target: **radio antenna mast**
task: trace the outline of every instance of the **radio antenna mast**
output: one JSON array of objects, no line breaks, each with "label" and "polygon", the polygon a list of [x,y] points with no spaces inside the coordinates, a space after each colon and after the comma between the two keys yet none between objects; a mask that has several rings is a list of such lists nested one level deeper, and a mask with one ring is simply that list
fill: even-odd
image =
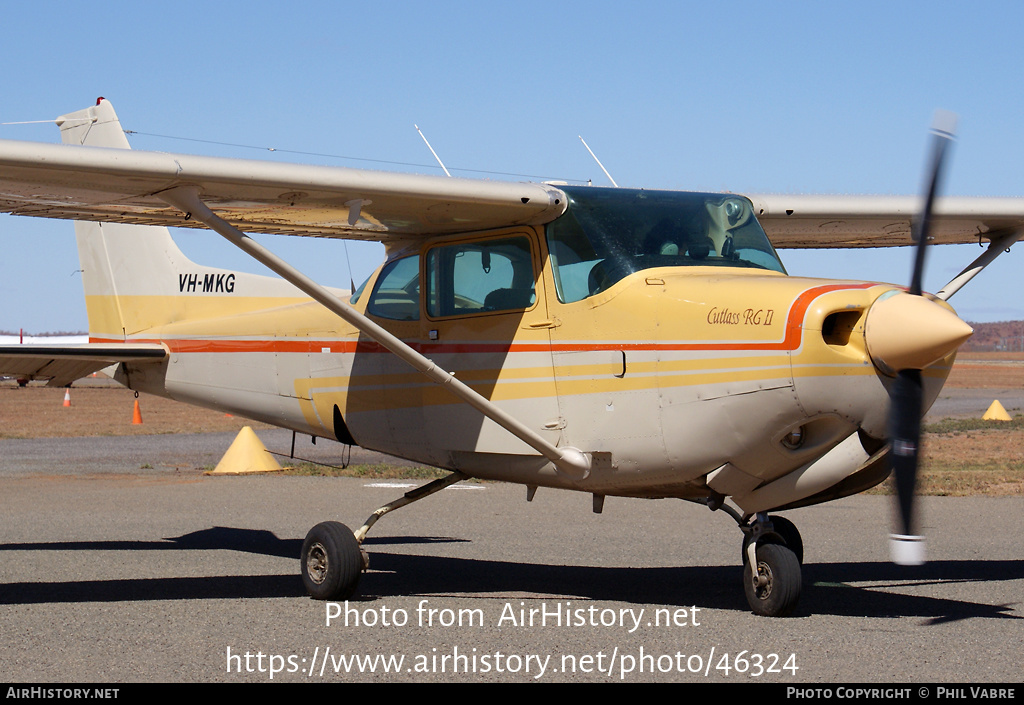
[{"label": "radio antenna mast", "polygon": [[438,163],[447,176],[451,177],[450,173],[436,153],[423,133],[418,126],[414,124],[415,128]]},{"label": "radio antenna mast", "polygon": [[618,185],[608,171],[597,157],[583,138],[580,135],[579,138],[587,150],[597,163],[607,177],[611,182],[614,187],[618,188]]}]

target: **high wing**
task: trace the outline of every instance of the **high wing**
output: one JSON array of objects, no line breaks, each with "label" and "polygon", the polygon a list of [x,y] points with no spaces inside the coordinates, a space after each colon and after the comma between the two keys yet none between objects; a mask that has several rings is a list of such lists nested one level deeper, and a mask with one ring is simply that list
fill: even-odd
[{"label": "high wing", "polygon": [[[111,104],[101,98],[94,107],[63,116],[56,121],[70,144],[60,145],[0,140],[0,212],[30,216],[181,227],[205,227],[162,198],[169,190],[193,192],[214,214],[240,231],[375,240],[398,247],[411,238],[549,222],[566,211],[567,196],[556,187],[544,184],[496,182],[275,162],[131,151]],[[750,195],[756,215],[776,247],[877,247],[911,245],[911,219],[921,208],[917,197],[878,196]],[[938,207],[932,238],[936,243],[975,243],[982,239],[999,240],[1024,228],[1024,198],[983,198],[945,198]]]},{"label": "high wing", "polygon": [[157,195],[181,187],[192,189],[213,212],[241,231],[390,241],[441,234],[547,222],[561,214],[567,205],[563,192],[543,184],[497,182],[260,161],[144,152],[121,149],[0,140],[0,212],[30,216],[184,227],[200,227]]},{"label": "high wing", "polygon": [[[913,196],[748,195],[754,206],[754,213],[776,248],[850,248],[906,246],[913,244],[910,221],[921,211],[922,199]],[[983,240],[993,240],[1024,231],[1024,198],[970,197],[945,197],[936,204],[929,238],[936,244],[979,243]]]},{"label": "high wing", "polygon": [[[244,232],[376,240],[387,244],[409,238],[549,222],[565,211],[566,197],[558,188],[544,184],[496,182],[262,161],[0,140],[0,211],[27,216],[199,228],[158,195],[176,187],[191,187],[214,213]],[[910,219],[920,210],[920,199],[906,196],[841,196],[749,194],[763,228],[777,248],[835,248],[904,246],[912,244]],[[936,244],[973,243],[1024,229],[1024,198],[947,197],[938,206],[932,238]]]},{"label": "high wing", "polygon": [[48,386],[67,386],[76,380],[116,363],[125,362],[157,362],[166,358],[167,352],[163,346],[156,344],[124,344],[112,345],[92,343],[70,346],[20,345],[0,345],[0,372],[21,379],[48,379]]}]

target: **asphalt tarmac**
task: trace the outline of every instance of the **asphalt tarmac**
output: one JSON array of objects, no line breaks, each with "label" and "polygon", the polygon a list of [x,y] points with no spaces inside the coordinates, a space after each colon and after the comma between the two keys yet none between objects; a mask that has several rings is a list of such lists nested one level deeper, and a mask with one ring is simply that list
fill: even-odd
[{"label": "asphalt tarmac", "polygon": [[[886,540],[892,513],[889,497],[861,496],[787,513],[804,535],[803,597],[793,618],[768,620],[751,614],[743,597],[739,561],[741,535],[728,515],[678,501],[608,498],[602,516],[592,513],[590,496],[541,489],[528,504],[523,487],[465,482],[380,519],[365,544],[372,561],[355,600],[335,607],[305,597],[296,560],[305,533],[319,521],[336,519],[356,528],[374,509],[407,491],[364,480],[280,476],[208,477],[196,468],[215,464],[231,437],[208,435],[0,442],[0,634],[0,672],[11,682],[285,682],[367,681],[913,683],[1021,682],[1024,647],[1024,498],[923,498],[922,516],[931,562],[920,568],[899,568],[888,563]],[[295,454],[338,458],[338,444],[310,446],[306,438]],[[291,434],[261,431],[267,446],[288,453]]]},{"label": "asphalt tarmac", "polygon": [[999,400],[1011,417],[1024,413],[1024,388],[954,388],[948,387],[943,389],[926,416],[925,421],[929,423],[952,417],[971,417],[980,418],[994,400]]}]

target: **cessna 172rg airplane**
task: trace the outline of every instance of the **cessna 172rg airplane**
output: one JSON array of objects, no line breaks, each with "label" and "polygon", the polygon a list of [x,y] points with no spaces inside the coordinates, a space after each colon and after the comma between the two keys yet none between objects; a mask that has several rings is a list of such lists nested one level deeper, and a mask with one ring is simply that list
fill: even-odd
[{"label": "cessna 172rg airplane", "polygon": [[[62,384],[114,364],[116,379],[128,387],[450,469],[453,473],[379,509],[356,533],[332,520],[311,529],[302,548],[301,575],[313,598],[342,599],[352,594],[368,562],[360,544],[377,517],[469,476],[527,485],[590,492],[598,512],[606,495],[689,500],[731,513],[744,534],[745,592],[752,610],[765,616],[791,613],[801,593],[802,540],[793,523],[771,512],[829,501],[875,486],[895,467],[903,519],[896,543],[903,561],[922,560],[911,513],[920,419],[945,381],[957,347],[972,333],[944,300],[1019,237],[1024,221],[1024,199],[944,199],[927,228],[946,134],[940,132],[931,186],[926,198],[750,196],[492,182],[314,166],[131,151],[111,104],[100,98],[95,106],[58,118],[64,145],[0,140],[0,210],[14,214],[74,220],[89,318],[90,343],[72,348],[0,348],[0,371]],[[774,247],[898,246],[912,244],[911,220],[923,203],[917,265],[910,289],[869,282],[788,277]],[[385,263],[353,293],[324,288],[258,244],[246,232],[381,240],[388,250]],[[192,262],[176,247],[165,226],[212,228],[282,278],[215,269]],[[976,242],[991,240],[989,250],[935,297],[920,292],[924,243]]]}]

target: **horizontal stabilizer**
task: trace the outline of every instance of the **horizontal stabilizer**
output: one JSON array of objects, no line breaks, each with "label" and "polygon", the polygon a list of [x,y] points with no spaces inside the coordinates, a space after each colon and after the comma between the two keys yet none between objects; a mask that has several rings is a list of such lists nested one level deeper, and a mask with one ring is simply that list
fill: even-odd
[{"label": "horizontal stabilizer", "polygon": [[47,379],[49,386],[67,386],[76,380],[116,363],[131,362],[159,362],[166,358],[168,352],[163,346],[155,344],[90,344],[59,346],[37,345],[10,345],[0,346],[0,374],[25,379]]}]

